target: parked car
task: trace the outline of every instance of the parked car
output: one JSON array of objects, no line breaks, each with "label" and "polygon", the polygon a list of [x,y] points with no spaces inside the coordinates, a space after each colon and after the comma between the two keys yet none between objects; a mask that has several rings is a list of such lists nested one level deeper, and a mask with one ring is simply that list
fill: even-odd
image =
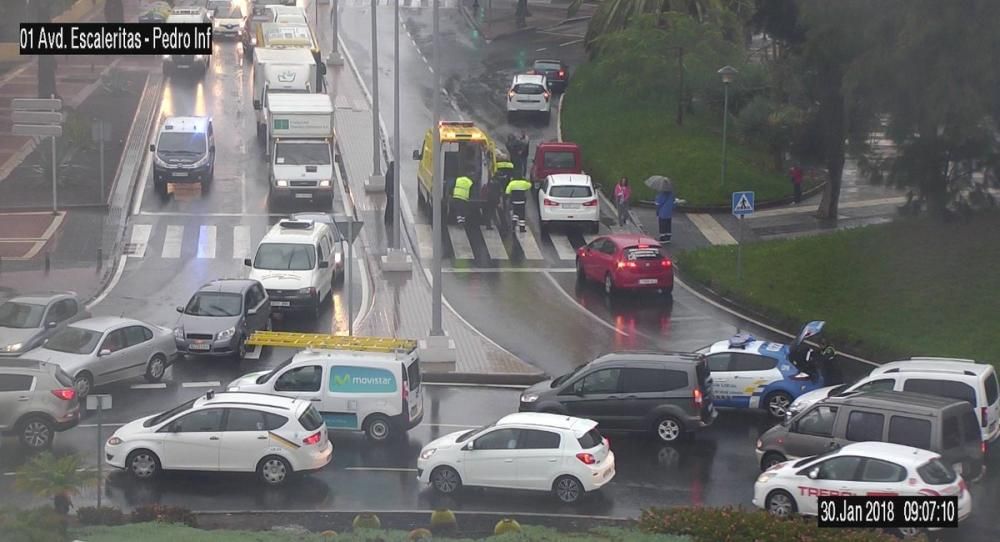
[{"label": "parked car", "polygon": [[295,473],[320,470],[332,460],[333,448],[321,416],[309,401],[256,393],[217,393],[210,391],[204,396],[198,397],[160,414],[144,417],[122,426],[107,440],[104,451],[109,465],[126,471],[137,479],[152,479],[164,470],[255,472],[262,483],[268,486],[278,486],[284,483]]},{"label": "parked car", "polygon": [[718,417],[712,402],[712,380],[703,357],[691,354],[636,352],[619,352],[600,357],[563,376],[536,384],[521,393],[519,411],[554,413],[593,419],[604,429],[651,433],[662,442],[673,442],[710,425]]},{"label": "parked car", "polygon": [[560,60],[554,59],[537,59],[533,62],[532,73],[545,76],[548,87],[552,92],[563,92],[568,85],[569,79],[569,66]]},{"label": "parked car", "polygon": [[0,360],[0,433],[17,437],[22,447],[29,450],[41,450],[51,447],[55,433],[70,429],[79,423],[80,415],[79,401],[71,378],[55,364],[23,358],[15,360]]},{"label": "parked car", "polygon": [[0,357],[13,357],[18,356],[40,345],[44,340],[70,323],[91,316],[83,307],[74,292],[61,292],[56,293],[22,295],[11,298],[0,304]]},{"label": "parked car", "polygon": [[208,356],[226,356],[240,362],[246,354],[246,340],[256,331],[272,329],[270,298],[259,281],[251,279],[217,279],[204,285],[196,291],[185,306],[175,308],[180,314],[174,328],[173,333],[177,351],[184,354]]},{"label": "parked car", "polygon": [[531,113],[540,114],[547,124],[550,118],[551,94],[547,87],[545,77],[541,75],[520,74],[515,75],[507,93],[506,108],[509,120],[517,113]]},{"label": "parked car", "polygon": [[612,480],[615,474],[615,458],[608,441],[597,429],[597,423],[591,420],[559,415],[534,413],[519,413],[506,416],[482,428],[456,432],[435,440],[422,449],[417,462],[417,479],[443,494],[453,494],[463,486],[485,487],[552,492],[562,503],[575,503],[588,492],[596,491]]},{"label": "parked car", "polygon": [[606,295],[612,295],[621,290],[653,290],[666,296],[672,295],[673,286],[673,267],[671,259],[663,251],[660,243],[649,237],[639,234],[624,233],[602,236],[577,249],[576,264],[577,281],[581,284],[591,281],[602,283]]},{"label": "parked car", "polygon": [[131,378],[142,376],[149,382],[159,382],[163,377],[166,370],[176,358],[176,350],[170,329],[127,318],[111,317],[95,317],[75,322],[55,334],[40,347],[26,354],[25,358],[41,360],[59,365],[73,380],[73,386],[81,400],[87,397],[95,387]]},{"label": "parked car", "polygon": [[596,189],[589,175],[579,174],[558,174],[547,177],[540,188],[538,200],[539,217],[541,226],[543,232],[547,231],[553,223],[584,223],[591,234],[598,233],[600,226],[600,207]]}]

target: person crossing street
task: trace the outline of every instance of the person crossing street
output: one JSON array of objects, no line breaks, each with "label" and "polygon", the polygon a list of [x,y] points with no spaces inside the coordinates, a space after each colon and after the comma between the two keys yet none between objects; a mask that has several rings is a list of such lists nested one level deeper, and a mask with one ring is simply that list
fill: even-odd
[{"label": "person crossing street", "polygon": [[498,162],[496,166],[496,172],[487,184],[486,205],[484,212],[483,220],[488,230],[494,229],[492,223],[494,213],[499,211],[499,207],[501,196],[505,193],[507,185],[513,177],[514,166],[510,161],[504,160]]},{"label": "person crossing street", "polygon": [[473,185],[472,179],[466,176],[461,176],[456,179],[452,195],[452,203],[456,217],[457,224],[464,224],[466,220],[466,214]]},{"label": "person crossing street", "polygon": [[509,182],[505,191],[512,213],[512,227],[518,227],[520,232],[526,232],[526,206],[529,192],[532,188],[532,184],[528,181],[522,178],[518,178]]}]

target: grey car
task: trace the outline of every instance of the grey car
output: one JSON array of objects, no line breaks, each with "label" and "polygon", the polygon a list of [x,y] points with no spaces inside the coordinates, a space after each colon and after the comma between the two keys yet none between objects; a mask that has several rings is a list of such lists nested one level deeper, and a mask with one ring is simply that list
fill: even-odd
[{"label": "grey car", "polygon": [[110,317],[96,317],[78,321],[53,335],[40,347],[26,354],[26,358],[49,362],[60,366],[73,380],[73,386],[82,401],[95,387],[126,379],[142,376],[149,382],[157,382],[162,379],[166,370],[176,357],[177,351],[169,329],[128,318]]},{"label": "grey car", "polygon": [[91,316],[82,306],[74,292],[55,292],[53,293],[20,295],[7,300],[0,305],[0,357],[16,357],[38,346],[47,338],[70,323]]},{"label": "grey car", "polygon": [[177,349],[179,353],[209,356],[227,356],[239,361],[246,355],[246,341],[254,331],[271,329],[269,297],[259,281],[250,279],[218,279],[204,285],[196,292],[185,306],[176,308],[180,315],[175,326],[174,336]]},{"label": "grey car", "polygon": [[18,359],[0,360],[0,433],[17,436],[22,446],[30,450],[48,449],[52,444],[55,432],[65,431],[77,425],[80,418],[79,398],[72,386],[72,379],[55,364],[22,358]]}]

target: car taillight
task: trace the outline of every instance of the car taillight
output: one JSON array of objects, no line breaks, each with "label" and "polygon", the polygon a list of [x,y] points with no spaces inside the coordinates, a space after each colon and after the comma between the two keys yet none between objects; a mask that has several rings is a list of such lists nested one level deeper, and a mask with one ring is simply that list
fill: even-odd
[{"label": "car taillight", "polygon": [[63,400],[72,400],[76,397],[76,393],[75,389],[71,388],[51,389],[51,393],[57,397]]},{"label": "car taillight", "polygon": [[981,453],[985,456],[987,452],[987,445],[986,441],[981,441]]},{"label": "car taillight", "polygon": [[508,93],[508,98],[512,100],[515,94],[515,93],[513,89],[511,89]]},{"label": "car taillight", "polygon": [[663,259],[662,261],[661,259],[661,266],[665,268],[669,268],[673,266],[671,260],[667,259]]},{"label": "car taillight", "polygon": [[546,91],[544,93],[543,91],[543,96],[545,100],[545,101],[549,101],[550,95],[550,93]]},{"label": "car taillight", "polygon": [[610,449],[611,443],[610,444],[610,439],[606,437],[604,437],[604,443],[606,447]]},{"label": "car taillight", "polygon": [[581,204],[585,207],[593,207],[598,205],[598,199],[594,199]]},{"label": "car taillight", "polygon": [[562,70],[562,68],[559,72],[559,77],[565,77],[565,70]]},{"label": "car taillight", "polygon": [[701,409],[704,403],[704,399],[703,394],[700,388],[694,388],[693,393],[693,403],[695,408]]},{"label": "car taillight", "polygon": [[620,261],[616,264],[619,269],[628,268],[636,268],[637,266],[636,262],[632,261],[627,262],[625,261]]},{"label": "car taillight", "polygon": [[968,491],[967,485],[964,479],[960,478],[959,479],[958,485],[959,487],[959,493],[960,495],[964,492]]},{"label": "car taillight", "polygon": [[408,401],[409,397],[409,386],[407,382],[404,382],[403,386],[402,387],[402,399],[404,402]]},{"label": "car taillight", "polygon": [[316,444],[321,441],[322,432],[317,432],[303,439],[303,443],[306,445],[312,445]]},{"label": "car taillight", "polygon": [[988,425],[988,408],[986,407],[981,407],[981,426],[983,427],[987,427]]},{"label": "car taillight", "polygon": [[545,198],[543,200],[543,205],[546,206],[557,206],[561,205],[558,202]]},{"label": "car taillight", "polygon": [[592,465],[597,462],[594,456],[589,453],[583,452],[576,454],[577,459],[587,465]]}]

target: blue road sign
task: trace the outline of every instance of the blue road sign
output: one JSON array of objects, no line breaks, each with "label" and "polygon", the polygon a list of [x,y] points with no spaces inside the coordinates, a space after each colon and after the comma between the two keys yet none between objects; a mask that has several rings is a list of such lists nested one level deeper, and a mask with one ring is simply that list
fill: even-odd
[{"label": "blue road sign", "polygon": [[740,192],[732,192],[732,213],[734,216],[741,217],[753,214],[754,212],[754,191],[744,191]]}]

